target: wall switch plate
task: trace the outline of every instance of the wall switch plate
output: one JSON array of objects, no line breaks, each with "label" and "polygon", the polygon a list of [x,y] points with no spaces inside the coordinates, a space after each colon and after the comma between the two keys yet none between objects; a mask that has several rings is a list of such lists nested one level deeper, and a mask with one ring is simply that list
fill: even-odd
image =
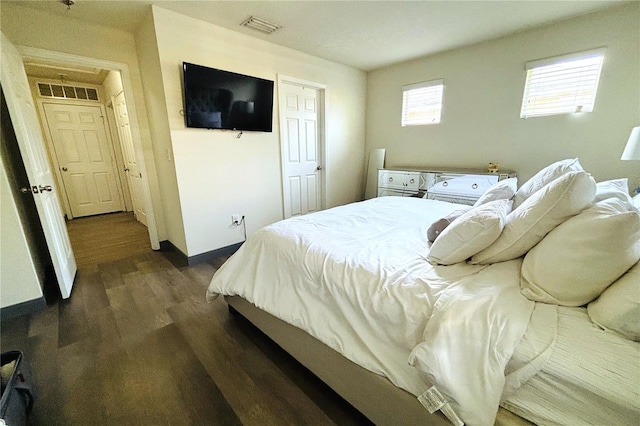
[{"label": "wall switch plate", "polygon": [[240,224],[241,216],[240,214],[233,214],[231,217],[232,221],[232,225],[234,225],[236,226]]}]

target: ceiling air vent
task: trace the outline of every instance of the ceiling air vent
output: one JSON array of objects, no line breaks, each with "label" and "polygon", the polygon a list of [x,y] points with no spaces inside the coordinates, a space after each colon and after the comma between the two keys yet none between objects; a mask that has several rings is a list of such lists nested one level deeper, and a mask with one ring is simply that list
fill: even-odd
[{"label": "ceiling air vent", "polygon": [[65,99],[81,99],[86,100],[99,101],[98,92],[95,88],[74,86],[59,84],[52,84],[39,82],[37,85],[40,96],[47,97]]},{"label": "ceiling air vent", "polygon": [[261,18],[255,16],[251,16],[240,24],[241,26],[245,26],[262,32],[268,34],[270,34],[281,28],[281,26],[267,21]]}]

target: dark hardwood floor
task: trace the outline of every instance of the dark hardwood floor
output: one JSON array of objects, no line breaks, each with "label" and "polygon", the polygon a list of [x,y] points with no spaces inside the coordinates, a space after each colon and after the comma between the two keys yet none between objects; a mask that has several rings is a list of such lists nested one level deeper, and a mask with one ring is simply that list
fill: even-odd
[{"label": "dark hardwood floor", "polygon": [[30,365],[37,395],[29,423],[36,425],[83,425],[106,424],[133,425],[200,425],[367,424],[367,420],[244,319],[229,314],[222,298],[211,304],[205,302],[205,288],[224,258],[190,267],[176,267],[164,253],[151,251],[145,227],[135,222],[131,214],[120,213],[70,221],[69,229],[78,264],[78,273],[71,298],[52,304],[40,312],[1,322],[1,350],[21,349]]}]

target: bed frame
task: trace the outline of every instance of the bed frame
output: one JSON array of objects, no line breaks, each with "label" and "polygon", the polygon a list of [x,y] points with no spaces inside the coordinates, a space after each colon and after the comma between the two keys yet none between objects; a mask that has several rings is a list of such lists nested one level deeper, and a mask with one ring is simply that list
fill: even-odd
[{"label": "bed frame", "polygon": [[[297,327],[291,325],[265,312],[238,296],[224,296],[230,308],[244,317],[297,360],[360,412],[377,425],[452,425],[440,412],[431,415],[413,395],[395,386],[388,380],[359,366]],[[496,425],[530,425],[531,423],[501,408],[496,419]]]}]

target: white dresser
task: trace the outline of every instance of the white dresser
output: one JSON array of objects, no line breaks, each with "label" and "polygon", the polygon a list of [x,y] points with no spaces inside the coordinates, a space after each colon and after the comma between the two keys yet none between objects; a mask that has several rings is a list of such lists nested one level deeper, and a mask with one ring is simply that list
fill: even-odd
[{"label": "white dresser", "polygon": [[501,180],[516,176],[515,172],[505,171],[494,173],[480,170],[458,169],[429,169],[419,170],[407,168],[389,168],[378,170],[378,187],[377,196],[411,196],[442,200],[456,203],[472,205],[490,186]]}]

